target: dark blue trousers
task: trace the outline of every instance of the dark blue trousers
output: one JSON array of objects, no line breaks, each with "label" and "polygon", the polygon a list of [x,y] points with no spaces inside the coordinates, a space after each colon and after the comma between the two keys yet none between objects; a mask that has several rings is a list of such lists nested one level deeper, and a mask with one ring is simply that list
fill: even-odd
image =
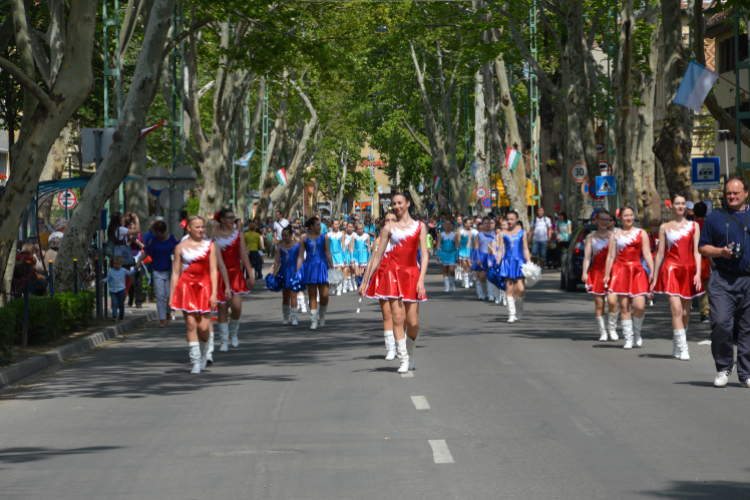
[{"label": "dark blue trousers", "polygon": [[711,347],[717,371],[725,371],[730,370],[734,362],[734,342],[737,346],[737,367],[739,379],[743,381],[750,379],[750,277],[733,275],[723,271],[716,271],[711,273],[708,288],[710,299],[710,317],[712,343]]}]

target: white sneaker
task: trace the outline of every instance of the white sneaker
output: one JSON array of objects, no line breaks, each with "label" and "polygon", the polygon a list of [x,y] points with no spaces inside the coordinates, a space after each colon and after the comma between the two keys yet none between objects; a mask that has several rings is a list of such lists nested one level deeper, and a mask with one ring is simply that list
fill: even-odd
[{"label": "white sneaker", "polygon": [[748,379],[743,382],[741,381],[740,383],[741,387],[746,388],[750,388],[750,379]]},{"label": "white sneaker", "polygon": [[727,385],[728,381],[733,369],[726,371],[722,371],[718,372],[716,377],[714,381],[714,387],[723,387]]}]

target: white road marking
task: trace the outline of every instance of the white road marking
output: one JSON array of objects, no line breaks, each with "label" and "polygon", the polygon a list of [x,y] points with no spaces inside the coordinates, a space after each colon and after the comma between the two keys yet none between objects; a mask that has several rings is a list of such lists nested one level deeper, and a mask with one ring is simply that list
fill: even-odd
[{"label": "white road marking", "polygon": [[590,437],[601,436],[603,435],[602,431],[593,424],[588,418],[581,416],[576,416],[570,415],[571,419],[573,422],[583,434]]},{"label": "white road marking", "polygon": [[448,448],[447,444],[445,440],[428,440],[433,452],[434,462],[437,464],[450,463],[454,463],[453,458]]},{"label": "white road marking", "polygon": [[406,373],[402,373],[401,376],[403,378],[413,378],[414,376],[414,375],[412,371],[410,371]]},{"label": "white road marking", "polygon": [[417,410],[429,410],[430,406],[425,396],[411,396],[411,398]]}]

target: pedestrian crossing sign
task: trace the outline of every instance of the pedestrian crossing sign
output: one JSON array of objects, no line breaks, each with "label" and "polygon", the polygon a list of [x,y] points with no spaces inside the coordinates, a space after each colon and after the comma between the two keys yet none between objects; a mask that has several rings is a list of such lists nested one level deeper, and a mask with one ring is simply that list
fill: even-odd
[{"label": "pedestrian crossing sign", "polygon": [[596,182],[596,196],[599,197],[607,195],[611,195],[615,194],[615,179],[613,175],[609,176],[599,176],[595,178]]}]

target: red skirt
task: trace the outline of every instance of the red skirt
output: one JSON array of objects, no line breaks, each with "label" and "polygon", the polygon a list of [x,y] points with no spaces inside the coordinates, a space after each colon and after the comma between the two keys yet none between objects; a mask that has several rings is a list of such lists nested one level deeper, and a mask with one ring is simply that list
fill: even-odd
[{"label": "red skirt", "polygon": [[422,302],[427,300],[426,292],[422,298],[417,298],[417,286],[420,275],[420,271],[416,266],[402,267],[390,265],[385,269],[376,272],[369,285],[366,295],[369,298],[388,299],[392,298],[397,299],[401,299],[406,302]]},{"label": "red skirt", "polygon": [[171,302],[171,308],[175,310],[179,310],[191,313],[207,313],[211,312],[210,301],[212,287],[209,276],[203,276],[198,279],[195,277],[183,272],[177,282]]},{"label": "red skirt", "polygon": [[608,293],[613,293],[619,295],[626,295],[632,297],[649,294],[649,279],[646,271],[640,261],[634,262],[630,262],[616,261],[611,271],[610,279],[608,285]]},{"label": "red skirt", "polygon": [[605,272],[605,270],[596,268],[593,268],[588,270],[588,278],[586,284],[587,292],[592,294],[599,295],[605,295],[607,292],[605,288],[603,280]]},{"label": "red skirt", "polygon": [[696,272],[695,266],[686,266],[666,259],[661,268],[654,290],[655,293],[664,294],[672,296],[679,296],[684,299],[691,299],[705,293],[705,289],[697,290],[694,283],[694,279]]},{"label": "red skirt", "polygon": [[[227,272],[230,283],[230,287],[234,295],[248,294],[250,291],[247,286],[247,283],[241,268],[234,267],[232,268],[227,268]],[[224,291],[225,286],[223,280],[219,272],[218,282],[217,301],[220,303],[226,303],[228,299],[226,297]]]}]

